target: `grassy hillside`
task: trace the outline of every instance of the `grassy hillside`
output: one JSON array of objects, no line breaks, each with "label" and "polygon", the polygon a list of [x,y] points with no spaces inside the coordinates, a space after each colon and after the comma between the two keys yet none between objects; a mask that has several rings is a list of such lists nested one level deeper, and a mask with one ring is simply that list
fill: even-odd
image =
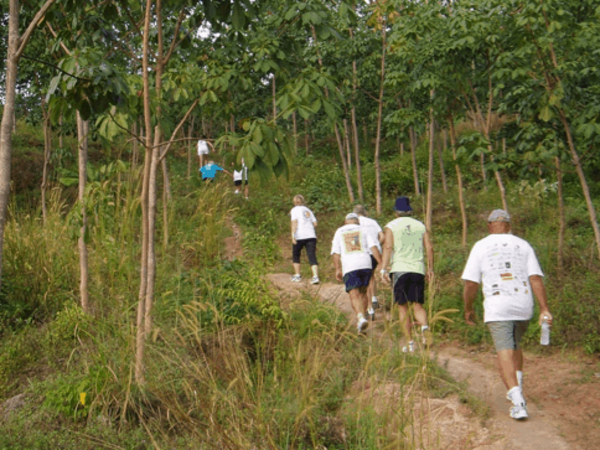
[{"label": "grassy hillside", "polygon": [[[73,192],[59,181],[76,168],[72,150],[52,164],[53,182],[47,222],[42,224],[39,211],[40,137],[36,130],[20,125],[14,160],[15,193],[6,235],[2,288],[0,292],[0,400],[24,393],[25,406],[0,421],[0,448],[134,448],[381,448],[388,445],[416,448],[416,441],[398,432],[414,425],[410,402],[374,409],[357,401],[357,382],[378,386],[395,382],[403,393],[415,389],[438,397],[461,391],[430,359],[403,355],[397,345],[374,345],[368,340],[356,337],[346,318],[334,308],[309,297],[282,303],[264,279],[266,273],[292,271],[284,250],[289,246],[289,212],[293,195],[301,192],[319,219],[318,256],[324,281],[334,280],[329,254],[331,237],[350,208],[340,167],[326,143],[314,143],[314,155],[298,154],[293,161],[290,179],[274,179],[262,184],[251,175],[251,200],[233,195],[229,178],[205,187],[195,175],[188,179],[185,148],[177,150],[169,161],[173,199],[168,206],[168,243],[164,245],[161,213],[157,238],[158,265],[154,328],[147,353],[147,386],[133,384],[133,360],[135,337],[135,308],[138,293],[140,217],[138,193],[139,167],[115,164],[115,157],[97,145],[92,150],[89,196],[90,298],[94,314],[84,315],[78,306],[77,209],[73,207]],[[596,303],[600,266],[586,212],[575,178],[567,178],[567,244],[563,271],[555,265],[558,218],[551,171],[544,182],[528,181],[517,173],[505,173],[514,232],[533,244],[545,272],[551,310],[555,315],[552,351],[578,349],[591,353],[600,352],[600,312]],[[433,312],[462,307],[461,273],[471,245],[486,234],[485,216],[501,204],[495,184],[483,185],[476,168],[465,171],[469,238],[469,249],[460,246],[461,222],[451,156],[443,155],[450,188],[444,193],[436,166],[433,230],[437,277],[434,294],[428,304]],[[368,151],[364,154],[365,204],[382,225],[392,218],[391,208],[395,195],[410,195],[418,217],[423,217],[425,198],[413,196],[411,157],[390,147],[384,153],[382,183],[385,194],[383,215],[374,214],[374,172]],[[460,312],[449,315],[453,323],[438,321],[434,327],[437,340],[460,339],[473,344],[489,340],[483,326],[466,327]],[[233,233],[227,224],[233,221],[242,229],[243,259],[227,261],[223,241]],[[539,328],[533,323],[525,339],[530,348],[539,335]],[[418,154],[419,167],[427,167],[424,147]],[[391,328],[392,337],[399,337],[399,329]]]}]

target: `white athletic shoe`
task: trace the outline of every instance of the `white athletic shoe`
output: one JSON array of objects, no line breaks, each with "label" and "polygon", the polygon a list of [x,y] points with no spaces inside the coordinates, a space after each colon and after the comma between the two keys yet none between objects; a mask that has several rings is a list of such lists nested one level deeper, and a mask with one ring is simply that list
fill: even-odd
[{"label": "white athletic shoe", "polygon": [[364,317],[360,317],[357,324],[358,332],[359,334],[365,332],[365,331],[368,327],[369,323]]},{"label": "white athletic shoe", "polygon": [[320,283],[320,280],[318,276],[314,276],[311,280],[311,284],[315,285]]},{"label": "white athletic shoe", "polygon": [[433,335],[428,326],[427,328],[423,329],[422,327],[421,331],[422,339],[422,343],[428,347],[432,345],[433,341]]},{"label": "white athletic shoe", "polygon": [[408,345],[403,347],[402,351],[406,353],[413,353],[414,351],[414,342],[412,341],[410,341]]},{"label": "white athletic shoe", "polygon": [[296,274],[291,277],[291,282],[297,282],[297,283],[301,282],[301,275],[296,275]]},{"label": "white athletic shoe", "polygon": [[369,317],[371,321],[374,321],[375,319],[375,313],[374,308],[369,308],[367,311]]},{"label": "white athletic shoe", "polygon": [[522,404],[520,405],[515,405],[511,408],[510,413],[510,417],[516,420],[519,420],[528,418],[528,414],[526,406],[526,404]]}]

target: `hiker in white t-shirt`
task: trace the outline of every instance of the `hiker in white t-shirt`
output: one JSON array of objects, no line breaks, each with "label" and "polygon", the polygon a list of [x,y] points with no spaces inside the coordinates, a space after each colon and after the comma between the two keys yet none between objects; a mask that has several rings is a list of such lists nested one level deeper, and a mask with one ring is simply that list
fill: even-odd
[{"label": "hiker in white t-shirt", "polygon": [[489,235],[475,244],[471,251],[462,276],[465,281],[464,291],[465,319],[469,325],[474,325],[475,311],[472,307],[481,283],[484,299],[484,320],[490,330],[496,348],[498,367],[507,391],[507,397],[513,404],[509,415],[515,419],[523,419],[528,417],[526,403],[523,396],[523,354],[519,344],[533,315],[533,294],[540,305],[540,324],[545,319],[551,326],[553,318],[549,311],[546,292],[543,282],[543,274],[533,249],[528,242],[511,234],[511,217],[505,210],[495,210],[487,217]]},{"label": "hiker in white t-shirt", "polygon": [[378,247],[378,242],[359,222],[359,216],[355,213],[349,213],[345,219],[345,225],[339,228],[334,235],[331,253],[333,257],[337,281],[344,281],[346,291],[349,295],[352,307],[357,316],[357,326],[359,334],[368,327],[367,312],[367,291],[373,272],[371,257],[375,258],[378,263],[382,260]]},{"label": "hiker in white t-shirt", "polygon": [[199,167],[204,167],[204,163],[205,155],[209,155],[209,148],[208,143],[204,140],[200,139],[197,144],[197,153],[199,157]]},{"label": "hiker in white t-shirt", "polygon": [[[358,215],[360,225],[370,236],[375,243],[380,254],[382,253],[382,249],[381,245],[384,241],[385,235],[380,225],[373,219],[369,218],[366,209],[363,205],[356,205],[352,211]],[[375,320],[375,311],[378,307],[378,300],[376,296],[376,277],[372,276],[369,284],[367,294],[368,305],[367,310],[369,316],[371,320]],[[372,267],[374,274],[378,265],[378,261],[371,255]]]},{"label": "hiker in white t-shirt", "polygon": [[313,275],[311,280],[311,284],[319,284],[318,264],[316,256],[316,249],[317,241],[315,228],[317,225],[317,220],[314,214],[310,209],[306,207],[303,195],[296,195],[293,199],[295,207],[290,211],[291,219],[292,257],[293,262],[294,274],[291,279],[292,282],[301,282],[300,265],[301,250],[305,247]]},{"label": "hiker in white t-shirt", "polygon": [[[233,173],[234,187],[234,194],[240,194],[244,189],[244,194],[246,199],[248,199],[248,169],[244,162],[243,157],[241,161],[242,162],[242,166],[239,171],[234,169]],[[231,164],[234,165],[234,163]]]},{"label": "hiker in white t-shirt", "polygon": [[[425,281],[431,283],[433,279],[433,273],[434,253],[428,231],[423,223],[411,217],[413,211],[408,197],[402,196],[396,199],[394,209],[397,218],[385,225],[385,238],[381,269],[380,273],[385,284],[389,284],[391,279],[393,283],[393,298],[398,307],[400,323],[404,334],[408,341],[408,345],[402,350],[410,352],[414,352],[414,342],[411,337],[411,329],[409,315],[409,304],[412,305],[416,321],[421,327],[421,339],[428,347],[432,342],[432,334],[428,327],[427,313],[423,306],[425,299]],[[386,268],[391,260],[391,266],[389,276]]]}]

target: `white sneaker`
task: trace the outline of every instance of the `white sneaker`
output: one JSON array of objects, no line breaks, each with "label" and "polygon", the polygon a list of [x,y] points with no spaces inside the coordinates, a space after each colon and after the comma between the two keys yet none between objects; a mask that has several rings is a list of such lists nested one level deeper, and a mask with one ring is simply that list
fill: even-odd
[{"label": "white sneaker", "polygon": [[318,276],[314,276],[311,280],[311,284],[315,285],[320,283],[320,280]]},{"label": "white sneaker", "polygon": [[374,321],[375,319],[375,313],[374,308],[369,308],[367,311],[369,317],[371,321]]},{"label": "white sneaker", "polygon": [[297,283],[301,282],[301,275],[296,275],[296,274],[291,277],[291,282],[297,282]]},{"label": "white sneaker", "polygon": [[422,339],[422,343],[428,347],[432,345],[433,341],[433,335],[428,326],[427,328],[423,329],[422,327],[421,331]]},{"label": "white sneaker", "polygon": [[412,341],[410,341],[408,345],[403,347],[402,351],[406,353],[413,353],[414,351],[414,342]]},{"label": "white sneaker", "polygon": [[526,406],[526,404],[522,404],[520,405],[515,405],[511,408],[510,413],[510,417],[516,420],[519,420],[528,418],[528,414]]},{"label": "white sneaker", "polygon": [[364,317],[360,317],[357,324],[358,332],[359,334],[364,332],[368,327],[369,323]]}]

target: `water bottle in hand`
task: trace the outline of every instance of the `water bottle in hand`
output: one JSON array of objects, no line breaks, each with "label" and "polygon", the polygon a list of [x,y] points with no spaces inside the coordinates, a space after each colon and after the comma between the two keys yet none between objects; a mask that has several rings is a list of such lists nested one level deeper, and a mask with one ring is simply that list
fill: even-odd
[{"label": "water bottle in hand", "polygon": [[550,326],[547,320],[548,320],[548,316],[544,316],[543,319],[541,327],[542,331],[541,332],[541,339],[540,341],[541,345],[549,345],[550,341]]}]

